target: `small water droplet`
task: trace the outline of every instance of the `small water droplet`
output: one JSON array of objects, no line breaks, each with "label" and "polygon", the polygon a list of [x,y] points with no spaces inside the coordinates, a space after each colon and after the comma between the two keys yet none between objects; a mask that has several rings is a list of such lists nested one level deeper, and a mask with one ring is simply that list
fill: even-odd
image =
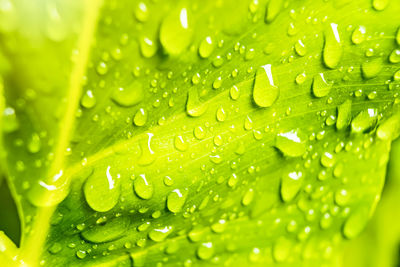
[{"label": "small water droplet", "polygon": [[366,28],[364,26],[360,26],[353,30],[351,39],[354,44],[360,44],[365,40],[366,34]]},{"label": "small water droplet", "polygon": [[162,228],[157,228],[150,231],[149,234],[149,238],[154,241],[156,242],[160,242],[164,241],[167,237],[167,236],[171,234],[173,229],[171,226],[166,226]]},{"label": "small water droplet", "polygon": [[202,260],[208,260],[212,258],[215,252],[214,253],[214,248],[212,243],[210,242],[206,242],[208,243],[203,243],[198,247],[197,252],[197,256]]},{"label": "small water droplet", "polygon": [[10,133],[15,131],[19,128],[19,124],[15,111],[12,107],[6,107],[3,112],[3,116],[2,121],[3,125],[3,131],[7,133]]},{"label": "small water droplet", "polygon": [[369,218],[369,214],[368,210],[364,207],[359,207],[353,211],[348,218],[345,223],[343,229],[343,234],[346,238],[350,239],[354,238],[360,234],[365,227],[367,223]]},{"label": "small water droplet", "polygon": [[144,126],[147,121],[147,116],[148,118],[147,111],[145,109],[141,108],[135,113],[133,120],[133,121],[136,126]]},{"label": "small water droplet", "polygon": [[186,151],[188,147],[188,145],[186,141],[184,140],[182,136],[178,135],[179,136],[175,136],[174,141],[175,148],[179,150],[180,151]]},{"label": "small water droplet", "polygon": [[130,88],[125,88],[121,87],[114,89],[111,96],[111,99],[117,104],[124,107],[128,107],[133,106],[141,102],[144,96],[143,93],[143,87],[141,83],[137,81],[135,81],[128,87]]},{"label": "small water droplet", "polygon": [[86,108],[89,109],[95,106],[96,102],[96,99],[91,90],[87,90],[83,95],[81,99],[81,105]]},{"label": "small water droplet", "polygon": [[89,228],[81,233],[82,238],[89,242],[96,243],[101,243],[113,241],[123,237],[127,230],[130,224],[130,218],[121,216],[123,217],[115,217],[108,221],[104,223],[97,224]]},{"label": "small water droplet", "polygon": [[141,155],[138,161],[138,164],[144,166],[146,166],[152,164],[156,158],[155,152],[151,149],[151,141],[154,134],[150,133],[147,133],[147,140],[145,139],[140,140],[139,143],[141,150]]},{"label": "small water droplet", "polygon": [[186,110],[187,114],[193,117],[197,117],[202,115],[203,114],[204,114],[208,107],[208,103],[202,103],[199,99],[198,91],[196,87],[191,87],[188,92],[188,97],[186,105]]},{"label": "small water droplet", "polygon": [[34,133],[33,135],[32,133],[31,139],[30,139],[27,147],[29,152],[32,153],[36,153],[40,151],[41,147],[41,142],[40,138],[38,134]]},{"label": "small water droplet", "polygon": [[382,123],[378,128],[376,133],[378,137],[379,138],[383,140],[393,140],[397,138],[400,132],[400,119],[398,115],[394,115]]},{"label": "small water droplet", "polygon": [[296,53],[300,56],[305,56],[307,52],[307,49],[305,45],[302,41],[303,40],[298,40],[295,44],[295,49]]},{"label": "small water droplet", "polygon": [[156,53],[158,49],[158,47],[157,43],[153,40],[145,36],[145,37],[139,39],[140,50],[143,57],[148,58],[153,57]]},{"label": "small water droplet", "polygon": [[271,23],[277,16],[281,10],[283,4],[283,0],[272,0],[268,2],[268,3],[265,16],[265,22],[267,23]]},{"label": "small water droplet", "polygon": [[139,2],[135,9],[135,16],[138,21],[143,22],[147,21],[148,17],[149,14],[148,9],[145,3],[143,2]]},{"label": "small water droplet", "polygon": [[372,3],[373,8],[378,11],[381,11],[385,9],[389,2],[389,0],[373,0]]},{"label": "small water droplet", "polygon": [[242,205],[247,206],[253,201],[254,197],[254,191],[253,189],[249,189],[244,195],[242,199]]},{"label": "small water droplet", "polygon": [[333,154],[329,153],[330,152],[325,152],[321,157],[321,165],[328,168],[329,167],[333,167],[336,161],[336,160]]},{"label": "small water droplet", "polygon": [[217,233],[221,233],[225,231],[226,227],[226,221],[222,219],[217,222],[211,225],[211,228],[213,232]]},{"label": "small water droplet", "polygon": [[272,255],[275,261],[279,263],[280,262],[284,262],[290,254],[291,248],[292,248],[292,244],[290,240],[289,240],[284,237],[280,237],[273,246],[272,251]]},{"label": "small water droplet", "polygon": [[363,76],[366,79],[368,79],[376,77],[381,70],[383,66],[382,64],[382,60],[379,58],[374,58],[376,59],[368,60],[366,61],[361,64],[361,68]]},{"label": "small water droplet", "polygon": [[390,62],[395,64],[396,63],[400,63],[400,49],[394,49],[391,53],[389,57],[389,60]]},{"label": "small water droplet", "polygon": [[230,88],[230,95],[231,99],[236,100],[238,99],[240,95],[240,91],[239,88],[234,85]]},{"label": "small water droplet", "polygon": [[255,77],[254,85],[253,90],[253,97],[254,101],[258,106],[263,107],[269,107],[273,105],[277,100],[280,92],[278,87],[274,83],[272,72],[272,67],[271,63],[266,65],[262,66],[257,70]]},{"label": "small water droplet", "polygon": [[198,126],[196,127],[195,127],[193,131],[195,137],[200,140],[205,138],[206,133],[204,129],[202,128],[204,127]]}]

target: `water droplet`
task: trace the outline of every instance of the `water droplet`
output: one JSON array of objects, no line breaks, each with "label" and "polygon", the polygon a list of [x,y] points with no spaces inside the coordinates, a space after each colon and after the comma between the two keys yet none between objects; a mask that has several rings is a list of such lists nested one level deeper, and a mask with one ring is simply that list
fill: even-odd
[{"label": "water droplet", "polygon": [[214,253],[214,248],[212,243],[210,242],[206,242],[208,243],[203,243],[198,247],[197,252],[197,256],[202,260],[208,260],[212,258],[215,252]]},{"label": "water droplet", "polygon": [[170,233],[171,235],[173,228],[170,226],[165,226],[164,228],[160,228],[154,229],[149,232],[149,238],[154,241],[157,242],[161,242],[165,240]]},{"label": "water droplet", "polygon": [[[133,263],[133,267],[142,267],[146,266],[146,264],[147,250],[135,250],[134,252],[130,253],[130,257],[131,257]],[[142,245],[138,247],[142,247],[145,245]],[[139,239],[138,243],[140,241]]]},{"label": "water droplet", "polygon": [[5,32],[11,32],[15,30],[17,28],[18,24],[18,20],[17,13],[15,7],[13,3],[15,1],[6,0],[2,0],[0,3],[0,31]]},{"label": "water droplet", "polygon": [[313,90],[313,94],[317,97],[323,97],[329,94],[330,91],[332,87],[332,84],[327,82],[324,77],[324,74],[322,73],[318,73],[320,74],[315,75],[313,79],[312,90]]},{"label": "water droplet", "polygon": [[383,66],[382,65],[382,60],[379,58],[374,58],[376,59],[368,60],[366,61],[361,64],[361,68],[363,76],[365,79],[369,79],[377,76],[378,74],[381,70]]},{"label": "water droplet", "polygon": [[145,199],[150,199],[153,195],[153,191],[154,191],[152,183],[146,178],[144,174],[142,174],[135,178],[135,179],[133,182],[135,192],[140,198]]},{"label": "water droplet", "polygon": [[288,202],[292,200],[293,200],[300,190],[301,186],[302,186],[303,178],[302,172],[291,172],[282,176],[281,185],[280,191],[282,199],[284,202]]},{"label": "water droplet", "polygon": [[59,8],[57,2],[48,2],[48,3],[46,7],[47,22],[46,20],[45,30],[48,37],[50,39],[56,42],[59,42],[64,40],[69,32],[68,25],[63,17],[64,14],[59,11],[63,11],[63,10]]},{"label": "water droplet", "polygon": [[364,110],[359,113],[358,114],[353,120],[351,124],[352,130],[352,132],[357,133],[361,133],[366,131],[372,128],[376,125],[378,115],[377,110],[378,109],[373,108],[369,108],[371,109]]},{"label": "water droplet", "polygon": [[399,63],[400,61],[400,49],[394,49],[391,53],[389,57],[389,61],[392,63]]},{"label": "water droplet", "polygon": [[188,93],[188,97],[186,105],[186,110],[187,114],[193,117],[197,117],[202,115],[203,114],[204,114],[208,107],[208,105],[209,104],[200,102],[198,93],[197,88],[193,87],[190,87]]},{"label": "water droplet", "polygon": [[28,198],[30,202],[34,205],[38,207],[46,207],[53,206],[61,202],[69,194],[69,189],[70,179],[64,175],[62,170],[49,177],[51,179],[40,180],[32,186],[28,193]]},{"label": "water droplet", "polygon": [[254,101],[258,106],[263,107],[270,107],[275,103],[279,96],[280,91],[278,87],[274,83],[272,72],[272,67],[271,63],[266,65],[262,66],[257,70],[255,77],[253,92],[253,97]]},{"label": "water droplet", "polygon": [[38,134],[34,133],[33,135],[32,133],[31,139],[30,139],[27,147],[29,152],[32,153],[36,153],[40,151],[41,147],[41,142],[40,138]]},{"label": "water droplet", "polygon": [[76,252],[76,256],[80,259],[84,259],[85,258],[87,254],[86,251],[83,250],[79,250]]},{"label": "water droplet", "polygon": [[394,115],[382,123],[378,128],[376,133],[378,137],[379,138],[383,140],[393,140],[397,138],[400,132],[400,119],[398,115]]},{"label": "water droplet", "polygon": [[364,207],[359,207],[353,211],[348,218],[345,223],[343,229],[343,234],[346,238],[350,239],[354,238],[360,234],[365,227],[367,223],[369,218],[369,214],[367,209]]},{"label": "water droplet", "polygon": [[335,191],[335,201],[339,206],[343,206],[347,205],[350,199],[350,196],[347,191],[348,190],[342,189]]},{"label": "water droplet", "polygon": [[200,140],[205,138],[206,133],[205,130],[200,126],[198,126],[194,128],[194,136],[198,139]]},{"label": "water droplet", "polygon": [[304,72],[299,74],[298,74],[295,79],[296,83],[299,84],[303,84],[305,82],[306,78],[306,74]]},{"label": "water droplet", "polygon": [[215,48],[215,45],[211,37],[208,36],[200,42],[199,49],[198,51],[200,56],[203,58],[207,58],[211,55]]},{"label": "water droplet", "polygon": [[175,189],[168,194],[167,199],[167,206],[168,210],[174,213],[180,212],[186,200],[187,194],[188,196],[188,192],[187,190],[183,190],[182,193],[179,189]]},{"label": "water droplet", "polygon": [[273,246],[272,251],[272,255],[275,261],[279,263],[280,262],[284,262],[290,254],[291,248],[292,248],[292,244],[291,241],[283,237],[280,237]]},{"label": "water droplet", "polygon": [[339,63],[342,56],[342,46],[338,30],[338,25],[334,23],[331,23],[329,28],[325,32],[325,41],[323,53],[323,58],[324,62],[327,67],[332,69],[336,67]]},{"label": "water droplet", "polygon": [[265,22],[270,23],[276,18],[279,13],[281,9],[283,4],[283,0],[272,0],[268,2],[268,3],[265,16]]},{"label": "water droplet", "polygon": [[222,83],[222,79],[221,77],[217,77],[214,81],[213,84],[213,88],[215,89],[219,89],[221,87]]},{"label": "water droplet", "polygon": [[139,39],[140,50],[143,57],[148,58],[153,57],[156,53],[158,49],[157,43],[153,40],[147,37],[144,37]]},{"label": "water droplet", "polygon": [[142,101],[143,97],[144,97],[143,93],[143,87],[141,83],[137,81],[134,81],[130,86],[129,88],[124,88],[120,87],[113,90],[111,98],[115,103],[121,106],[126,107],[134,106],[135,105]]},{"label": "water droplet", "polygon": [[351,39],[354,44],[360,44],[365,40],[366,34],[366,28],[364,26],[360,26],[353,30]]},{"label": "water droplet", "polygon": [[336,161],[335,156],[328,152],[325,152],[321,157],[321,165],[328,168],[329,167],[333,167]]},{"label": "water droplet", "polygon": [[93,210],[101,212],[105,212],[111,210],[118,202],[120,194],[119,175],[113,177],[110,172],[110,166],[108,166],[105,173],[99,170],[94,170],[94,172],[87,180],[84,185],[84,192],[85,198],[88,204]]},{"label": "water droplet", "polygon": [[247,206],[253,201],[254,195],[254,191],[253,189],[249,189],[244,195],[242,199],[242,205]]},{"label": "water droplet", "polygon": [[56,242],[52,244],[49,248],[50,249],[48,249],[51,254],[56,254],[62,250],[62,247],[60,243]]},{"label": "water droplet", "polygon": [[384,10],[388,4],[389,2],[389,0],[373,0],[372,5],[375,10],[380,11]]},{"label": "water droplet", "polygon": [[130,219],[127,217],[115,217],[105,223],[101,224],[97,224],[89,228],[81,233],[82,238],[89,242],[96,243],[101,243],[113,241],[123,237],[127,230],[130,224]]},{"label": "water droplet", "polygon": [[148,17],[149,14],[148,9],[145,3],[141,2],[136,6],[135,11],[135,16],[138,21],[143,22],[147,21]]},{"label": "water droplet", "polygon": [[108,67],[105,62],[101,62],[97,65],[96,70],[99,75],[105,75],[107,73],[108,69]]},{"label": "water droplet", "polygon": [[182,52],[190,45],[192,38],[193,31],[190,25],[190,15],[187,8],[181,8],[173,11],[165,17],[161,25],[160,32],[160,41],[165,50],[170,54],[176,55]]},{"label": "water droplet", "polygon": [[81,99],[81,105],[86,108],[89,109],[95,106],[96,102],[96,99],[91,90],[87,90],[83,95]]},{"label": "water droplet", "polygon": [[304,154],[306,150],[306,146],[303,138],[300,137],[298,132],[293,130],[292,131],[284,133],[278,134],[276,137],[275,143],[275,147],[279,149],[285,156],[292,157],[298,157],[303,155]]},{"label": "water droplet", "polygon": [[185,142],[182,136],[179,135],[175,137],[174,142],[175,148],[179,150],[180,151],[186,151],[188,147],[188,146],[187,142]]},{"label": "water droplet", "polygon": [[217,233],[221,233],[225,231],[226,227],[226,221],[222,219],[217,222],[211,225],[211,228],[213,232]]},{"label": "water droplet", "polygon": [[228,186],[232,188],[233,187],[238,183],[238,178],[235,173],[232,173],[228,180]]},{"label": "water droplet", "polygon": [[133,121],[136,126],[141,126],[145,125],[148,116],[146,110],[142,108],[140,108],[136,113],[134,116]]},{"label": "water droplet", "polygon": [[337,111],[338,109],[338,114],[336,124],[337,129],[339,130],[347,128],[351,121],[351,115],[352,101],[348,99],[346,101],[339,106],[338,105]]},{"label": "water droplet", "polygon": [[141,155],[138,161],[138,164],[144,166],[146,166],[152,164],[156,158],[156,156],[154,152],[151,148],[151,141],[154,134],[150,133],[147,133],[147,140],[145,139],[140,140],[139,143],[141,150]]},{"label": "water droplet", "polygon": [[295,49],[296,53],[300,56],[305,56],[307,52],[307,48],[306,47],[303,43],[302,40],[298,40],[295,44]]},{"label": "water droplet", "polygon": [[226,118],[226,114],[223,108],[221,107],[220,106],[217,110],[216,115],[216,117],[219,122],[223,122]]},{"label": "water droplet", "polygon": [[240,91],[239,88],[234,85],[230,88],[230,96],[233,100],[237,100],[238,99],[240,95]]},{"label": "water droplet", "polygon": [[253,122],[249,116],[246,116],[244,123],[244,129],[247,130],[251,130],[253,126]]},{"label": "water droplet", "polygon": [[168,176],[165,176],[163,180],[164,184],[167,186],[172,186],[174,182],[172,178]]},{"label": "water droplet", "polygon": [[3,112],[3,118],[2,124],[3,122],[3,131],[7,133],[10,133],[15,131],[19,128],[19,124],[15,111],[12,107],[6,107]]},{"label": "water droplet", "polygon": [[325,213],[322,217],[320,221],[320,225],[321,229],[328,229],[332,224],[332,217],[329,213]]}]

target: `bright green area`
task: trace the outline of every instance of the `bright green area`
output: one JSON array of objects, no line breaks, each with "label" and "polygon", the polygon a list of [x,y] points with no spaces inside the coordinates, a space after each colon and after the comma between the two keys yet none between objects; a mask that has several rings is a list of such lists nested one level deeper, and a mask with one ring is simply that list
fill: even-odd
[{"label": "bright green area", "polygon": [[[2,169],[20,216],[21,238],[18,249],[6,235],[15,240],[19,234],[3,219],[5,234],[0,231],[0,265],[11,266],[341,266],[344,261],[349,266],[391,266],[397,259],[399,232],[395,210],[399,204],[396,161],[400,158],[398,149],[391,150],[391,142],[399,135],[400,43],[400,3],[394,0],[220,0],[174,0],[34,1],[0,0],[0,73],[4,104],[1,125],[3,130]],[[368,225],[382,192],[390,157],[389,179],[375,217]]]}]

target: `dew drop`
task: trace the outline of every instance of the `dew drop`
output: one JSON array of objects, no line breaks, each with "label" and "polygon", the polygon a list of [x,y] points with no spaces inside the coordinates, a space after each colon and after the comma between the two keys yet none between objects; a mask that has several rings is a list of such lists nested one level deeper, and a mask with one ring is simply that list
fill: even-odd
[{"label": "dew drop", "polygon": [[350,239],[354,238],[360,234],[365,227],[367,223],[369,218],[369,214],[367,209],[362,207],[360,207],[356,209],[350,215],[346,221],[343,228],[343,234],[346,238]]},{"label": "dew drop", "polygon": [[378,127],[377,132],[377,137],[383,140],[393,140],[397,138],[400,131],[400,119],[398,115],[396,115],[391,117],[385,121]]},{"label": "dew drop", "polygon": [[226,227],[226,221],[222,219],[217,222],[211,225],[211,228],[213,232],[217,233],[221,233],[225,231]]},{"label": "dew drop", "polygon": [[188,192],[187,190],[183,190],[181,193],[181,190],[177,189],[175,189],[168,194],[167,199],[167,206],[168,210],[174,213],[180,212],[181,211],[183,206],[185,203]]},{"label": "dew drop", "polygon": [[313,79],[312,90],[313,90],[313,94],[317,97],[323,97],[329,94],[330,91],[332,87],[332,84],[326,81],[323,73],[318,73],[320,74],[315,75]]},{"label": "dew drop", "polygon": [[6,107],[3,112],[3,122],[2,120],[3,131],[6,133],[10,133],[15,131],[19,128],[19,124],[15,111],[12,107]]},{"label": "dew drop", "polygon": [[32,133],[31,139],[30,139],[27,147],[29,152],[33,154],[39,152],[41,148],[41,142],[40,138],[38,134],[34,133],[33,135]]},{"label": "dew drop", "polygon": [[303,180],[303,176],[302,172],[291,172],[282,176],[281,185],[280,191],[282,199],[284,202],[288,202],[292,200],[293,200],[300,190]]},{"label": "dew drop", "polygon": [[181,135],[177,135],[179,136],[175,136],[174,141],[175,148],[180,151],[186,151],[188,147],[188,145],[186,141],[185,141]]},{"label": "dew drop", "polygon": [[351,113],[352,101],[348,99],[346,101],[339,106],[338,107],[337,109],[338,113],[336,124],[337,129],[340,130],[347,128],[351,121]]},{"label": "dew drop", "polygon": [[234,85],[230,88],[230,96],[232,100],[236,100],[238,99],[240,95],[240,91],[239,88]]},{"label": "dew drop", "polygon": [[197,256],[202,260],[208,260],[212,258],[215,252],[214,249],[213,244],[210,242],[206,242],[208,243],[203,243],[198,247],[197,252]]},{"label": "dew drop", "polygon": [[278,87],[274,83],[272,72],[272,67],[271,63],[266,65],[262,66],[257,70],[255,77],[253,92],[253,97],[254,101],[258,106],[263,107],[269,107],[273,105],[277,100],[280,92]]},{"label": "dew drop", "polygon": [[335,156],[328,152],[325,152],[321,157],[321,165],[328,168],[329,167],[333,167],[336,161]]},{"label": "dew drop", "polygon": [[166,226],[163,228],[157,228],[150,231],[149,234],[148,233],[150,239],[156,242],[160,242],[164,241],[167,237],[167,236],[171,234],[173,229],[171,226]]},{"label": "dew drop", "polygon": [[305,45],[302,41],[303,40],[298,40],[295,44],[295,49],[296,53],[300,56],[305,56],[307,52],[307,49]]},{"label": "dew drop", "polygon": [[267,23],[271,23],[278,15],[281,10],[283,4],[283,0],[272,0],[268,2],[268,3],[265,16],[265,22]]},{"label": "dew drop", "polygon": [[217,120],[220,122],[221,122],[225,121],[226,117],[226,114],[223,108],[221,107],[220,106],[217,110],[216,115]]},{"label": "dew drop", "polygon": [[166,52],[173,55],[177,55],[181,53],[190,45],[192,38],[193,32],[190,23],[190,15],[187,8],[182,8],[178,10],[174,10],[166,16],[162,22],[160,29],[160,41]]},{"label": "dew drop", "polygon": [[195,138],[199,139],[200,140],[205,138],[206,133],[204,129],[200,126],[196,126],[198,127],[195,127],[193,131]]},{"label": "dew drop", "polygon": [[389,57],[389,61],[392,63],[399,63],[400,61],[400,49],[394,49],[391,53]]},{"label": "dew drop", "polygon": [[102,224],[97,224],[90,228],[82,232],[81,233],[82,238],[89,242],[96,243],[101,243],[113,241],[123,237],[127,230],[130,224],[130,219],[127,217],[116,217]]},{"label": "dew drop", "polygon": [[347,191],[348,190],[342,189],[335,191],[335,203],[340,206],[344,206],[347,205],[350,199],[350,196]]},{"label": "dew drop", "polygon": [[373,8],[378,11],[381,11],[385,9],[389,2],[389,0],[373,0],[372,3]]},{"label": "dew drop", "polygon": [[81,105],[86,108],[89,109],[95,106],[96,102],[96,99],[91,90],[87,90],[83,95],[81,99]]},{"label": "dew drop", "polygon": [[146,178],[144,174],[142,174],[135,178],[135,179],[133,182],[135,192],[140,198],[145,199],[150,199],[153,195],[153,191],[154,191],[152,183]]},{"label": "dew drop", "polygon": [[193,117],[198,117],[205,113],[208,107],[208,105],[209,104],[200,102],[197,88],[193,87],[191,87],[188,92],[188,96],[186,106],[186,110],[187,114]]},{"label": "dew drop", "polygon": [[215,44],[211,37],[208,36],[200,42],[198,53],[199,53],[200,57],[204,58],[208,58],[211,55],[215,48]]},{"label": "dew drop", "polygon": [[137,126],[141,126],[145,125],[145,124],[147,120],[148,115],[146,110],[142,108],[140,108],[135,114],[133,120],[134,124]]},{"label": "dew drop", "polygon": [[147,37],[144,37],[139,39],[140,50],[143,57],[148,58],[153,57],[156,53],[158,49],[157,43],[153,40]]},{"label": "dew drop", "polygon": [[84,185],[84,192],[85,198],[88,204],[93,210],[101,212],[105,212],[111,210],[117,203],[119,199],[120,194],[119,175],[113,177],[110,172],[110,166],[108,166],[105,173],[95,170],[93,174],[89,176],[87,180]]},{"label": "dew drop", "polygon": [[145,139],[140,140],[140,143],[139,143],[141,150],[141,155],[138,161],[138,164],[144,166],[146,166],[152,164],[156,158],[156,156],[154,152],[151,148],[151,141],[154,134],[150,133],[147,133],[147,140]]},{"label": "dew drop", "polygon": [[360,26],[355,29],[354,30],[351,37],[353,43],[356,44],[360,44],[365,40],[366,34],[366,28],[364,26]]},{"label": "dew drop", "polygon": [[334,23],[331,23],[329,29],[325,31],[325,40],[323,54],[323,58],[324,62],[327,67],[332,69],[336,67],[339,63],[342,56],[343,51],[341,42],[338,30],[338,25]]},{"label": "dew drop", "polygon": [[105,62],[101,62],[97,65],[96,70],[99,75],[105,75],[107,73],[108,69],[108,67]]},{"label": "dew drop", "polygon": [[135,16],[138,21],[143,22],[147,21],[148,17],[149,14],[148,9],[145,3],[141,2],[136,6],[135,11]]},{"label": "dew drop", "polygon": [[370,79],[376,77],[381,70],[383,66],[382,65],[382,60],[379,58],[374,58],[376,59],[368,60],[366,61],[361,64],[361,68],[363,76],[366,79]]},{"label": "dew drop", "polygon": [[276,137],[275,143],[275,147],[279,149],[285,156],[292,157],[298,157],[302,156],[305,152],[306,150],[306,146],[304,141],[300,137],[298,132],[293,130],[292,131],[278,134]]},{"label": "dew drop", "polygon": [[373,108],[369,108],[371,109],[364,110],[359,113],[358,114],[353,120],[351,124],[352,130],[352,132],[357,133],[361,133],[366,131],[372,128],[376,125],[377,121],[378,114],[377,109]]},{"label": "dew drop", "polygon": [[291,248],[292,248],[292,244],[291,241],[283,237],[280,237],[273,246],[272,251],[272,255],[275,261],[279,263],[282,262],[284,262],[290,254]]},{"label": "dew drop", "polygon": [[244,195],[242,199],[242,204],[243,206],[247,206],[250,205],[254,198],[254,191],[253,189],[249,189]]},{"label": "dew drop", "polygon": [[128,107],[133,106],[141,102],[144,96],[143,93],[143,87],[141,83],[135,80],[129,88],[125,88],[121,87],[114,89],[111,96],[111,99],[117,104],[124,107]]}]

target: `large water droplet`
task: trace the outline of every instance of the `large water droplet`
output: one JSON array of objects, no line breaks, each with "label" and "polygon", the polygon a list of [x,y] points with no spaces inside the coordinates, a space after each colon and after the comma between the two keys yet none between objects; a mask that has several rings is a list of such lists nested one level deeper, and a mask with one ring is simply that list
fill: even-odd
[{"label": "large water droplet", "polygon": [[180,212],[186,200],[187,194],[188,196],[188,191],[186,190],[182,190],[176,189],[174,190],[168,194],[167,199],[167,206],[168,210],[174,213]]},{"label": "large water droplet", "polygon": [[379,58],[374,58],[376,59],[368,60],[366,61],[361,64],[361,68],[363,76],[365,79],[369,79],[377,76],[378,74],[381,70],[383,66],[382,64],[382,60]]},{"label": "large water droplet", "polygon": [[297,195],[300,190],[301,186],[302,186],[303,178],[302,172],[291,172],[282,176],[280,192],[283,201],[288,202],[292,200]]},{"label": "large water droplet", "polygon": [[323,58],[325,65],[329,68],[335,68],[339,63],[342,56],[343,51],[341,42],[338,30],[338,25],[334,23],[331,23],[329,28],[325,32],[325,41],[323,53]]},{"label": "large water droplet", "polygon": [[208,243],[203,243],[198,247],[197,251],[197,255],[200,259],[204,260],[208,260],[212,258],[215,252],[214,249],[213,244],[210,242],[206,242]]},{"label": "large water droplet", "polygon": [[279,149],[285,156],[292,157],[298,157],[303,155],[304,154],[306,150],[306,146],[304,140],[301,139],[299,133],[293,130],[285,133],[281,133],[276,136],[275,145],[275,147]]},{"label": "large water droplet", "polygon": [[153,195],[153,184],[146,178],[144,174],[142,174],[135,178],[135,179],[133,182],[135,192],[140,198],[145,199],[150,199]]},{"label": "large water droplet", "polygon": [[199,99],[198,91],[196,87],[191,87],[188,92],[188,97],[186,105],[186,110],[187,114],[193,117],[197,117],[202,115],[206,111],[208,107],[208,103],[202,103]]},{"label": "large water droplet", "polygon": [[101,212],[105,212],[110,210],[118,203],[120,192],[119,175],[112,176],[110,172],[110,165],[105,172],[98,170],[94,170],[94,172],[87,180],[84,185],[84,192],[85,198],[88,204],[93,210]]},{"label": "large water droplet", "polygon": [[130,219],[127,217],[116,217],[103,224],[97,224],[81,233],[82,238],[89,242],[98,243],[102,243],[116,240],[123,237],[128,228],[130,224]]},{"label": "large water droplet", "polygon": [[156,158],[155,152],[152,150],[151,145],[151,141],[154,134],[150,133],[147,133],[147,139],[143,139],[139,141],[141,143],[139,143],[141,150],[141,154],[139,158],[138,163],[139,165],[146,166],[152,164]]},{"label": "large water droplet", "polygon": [[385,9],[389,2],[389,0],[373,0],[372,3],[373,8],[378,11],[381,11]]},{"label": "large water droplet", "polygon": [[279,13],[281,9],[283,4],[283,0],[270,0],[267,6],[265,17],[265,22],[269,23],[273,21],[277,16]]},{"label": "large water droplet", "polygon": [[379,138],[383,140],[393,140],[397,138],[400,132],[400,119],[398,115],[394,115],[382,123],[378,128],[376,133],[378,137]]},{"label": "large water droplet", "polygon": [[207,58],[211,55],[215,48],[215,45],[211,37],[208,36],[200,42],[199,49],[198,51],[200,56],[203,58]]},{"label": "large water droplet", "polygon": [[263,107],[270,107],[275,103],[278,98],[280,93],[279,89],[275,84],[273,78],[272,71],[272,67],[271,63],[266,65],[262,66],[257,70],[255,77],[253,92],[253,97],[254,101],[258,106]]},{"label": "large water droplet", "polygon": [[160,41],[165,50],[170,54],[177,55],[184,51],[189,45],[191,43],[193,31],[190,25],[190,15],[187,8],[182,8],[178,10],[174,10],[169,14],[165,17],[161,25],[160,32]]},{"label": "large water droplet", "polygon": [[373,108],[369,108],[371,109],[364,110],[359,113],[353,120],[351,124],[352,130],[352,132],[359,133],[365,132],[366,131],[372,128],[376,125],[378,114],[377,109]]},{"label": "large water droplet", "polygon": [[346,238],[351,239],[359,235],[365,227],[367,222],[368,222],[369,215],[368,210],[364,207],[358,207],[358,208],[353,211],[353,212],[346,221],[343,228],[343,234]]},{"label": "large water droplet", "polygon": [[366,28],[364,26],[360,26],[353,30],[351,39],[354,44],[360,44],[365,40],[366,34]]},{"label": "large water droplet", "polygon": [[315,75],[313,79],[312,90],[313,90],[313,94],[317,97],[323,97],[329,94],[330,91],[332,87],[332,84],[326,81],[323,73],[318,73],[320,74]]},{"label": "large water droplet", "polygon": [[339,130],[344,129],[350,124],[351,120],[351,115],[352,101],[348,99],[346,101],[339,106],[338,105],[337,111],[338,109],[338,114],[336,124],[337,129]]},{"label": "large water droplet", "polygon": [[112,100],[119,105],[124,107],[128,107],[133,106],[141,102],[144,96],[143,93],[143,87],[141,83],[137,81],[135,81],[127,88],[120,87],[113,90],[111,97]]},{"label": "large water droplet", "polygon": [[149,234],[149,238],[154,241],[157,242],[161,242],[165,240],[170,233],[171,235],[173,228],[170,226],[166,226],[162,228],[157,228],[150,231]]}]

